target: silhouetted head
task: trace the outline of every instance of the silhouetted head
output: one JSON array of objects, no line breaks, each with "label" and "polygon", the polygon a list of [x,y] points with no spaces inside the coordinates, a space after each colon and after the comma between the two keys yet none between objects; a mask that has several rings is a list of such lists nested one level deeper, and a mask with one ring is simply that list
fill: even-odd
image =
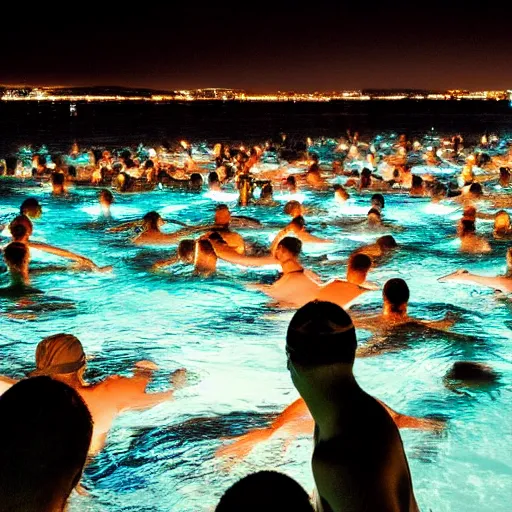
[{"label": "silhouetted head", "polygon": [[412,178],[412,188],[419,188],[423,186],[423,179],[419,176],[417,175],[413,175]]},{"label": "silhouetted head", "polygon": [[202,188],[203,184],[203,178],[201,174],[197,173],[192,173],[190,177],[190,186],[195,189],[199,189]]},{"label": "silhouetted head", "polygon": [[295,233],[299,233],[305,230],[305,221],[304,217],[300,216],[296,216],[290,221],[289,226]]},{"label": "silhouetted head", "polygon": [[483,195],[483,191],[482,187],[480,183],[475,182],[471,184],[469,188],[469,193],[473,195],[473,196],[480,197]]},{"label": "silhouetted head", "polygon": [[24,200],[20,207],[20,214],[25,215],[31,218],[39,218],[42,213],[42,208],[39,202],[36,198],[28,198]]},{"label": "silhouetted head", "polygon": [[8,267],[12,275],[13,272],[22,273],[27,273],[30,259],[30,254],[28,246],[24,243],[20,242],[12,242],[6,246],[3,251],[3,255],[5,262]]},{"label": "silhouetted head", "polygon": [[143,220],[143,230],[155,230],[159,231],[160,226],[164,224],[164,222],[159,213],[155,211],[151,211],[144,215]]},{"label": "silhouetted head", "polygon": [[33,231],[33,225],[29,218],[25,215],[20,215],[13,219],[9,225],[9,231],[12,233],[16,226],[20,225],[24,227],[29,237],[32,235]]},{"label": "silhouetted head", "polygon": [[272,199],[273,193],[273,189],[271,184],[270,183],[266,183],[262,186],[261,190],[260,199]]},{"label": "silhouetted head", "polygon": [[459,362],[455,362],[446,375],[446,378],[450,380],[461,381],[468,383],[490,383],[498,381],[499,376],[490,366],[476,362],[461,361]]},{"label": "silhouetted head", "polygon": [[381,214],[379,210],[375,208],[371,208],[368,212],[367,216],[367,220],[370,225],[379,225],[382,223]]},{"label": "silhouetted head", "polygon": [[386,236],[379,237],[376,241],[377,245],[384,251],[388,251],[397,248],[398,246],[393,236],[389,235],[384,235]]},{"label": "silhouetted head", "polygon": [[306,491],[293,479],[283,474],[272,471],[261,471],[246,476],[231,486],[224,494],[216,507],[215,512],[310,512],[314,511]]},{"label": "silhouetted head", "polygon": [[385,200],[383,195],[379,193],[377,193],[372,195],[371,200],[371,204],[372,208],[375,208],[381,210],[385,207]]},{"label": "silhouetted head", "polygon": [[26,226],[22,223],[15,223],[9,227],[13,241],[16,242],[21,242],[26,243],[29,238],[29,234]]},{"label": "silhouetted head", "polygon": [[335,199],[339,202],[345,202],[350,196],[346,190],[342,185],[334,185],[335,197]]},{"label": "silhouetted head", "polygon": [[209,186],[218,185],[219,185],[219,177],[217,172],[213,171],[209,173],[208,178],[208,182]]},{"label": "silhouetted head", "polygon": [[38,377],[20,381],[3,394],[0,399],[0,483],[1,509],[7,511],[41,512],[60,512],[64,510],[69,496],[80,480],[91,441],[92,431],[92,419],[87,407],[77,392],[65,384],[47,377]]},{"label": "silhouetted head", "polygon": [[315,300],[306,304],[297,311],[290,322],[287,332],[286,343],[286,349],[289,361],[293,366],[312,367],[335,364],[343,364],[352,367],[354,362],[357,343],[355,330],[350,317],[341,307],[332,303]]},{"label": "silhouetted head", "polygon": [[101,206],[108,208],[111,206],[114,201],[114,197],[111,191],[107,189],[103,189],[99,191],[98,198]]},{"label": "silhouetted head", "polygon": [[301,216],[303,212],[303,209],[302,204],[295,200],[292,200],[287,202],[284,207],[284,213],[293,217]]},{"label": "silhouetted head", "polygon": [[195,240],[191,239],[185,239],[181,240],[178,246],[177,253],[180,260],[187,263],[193,263],[194,259],[195,247]]},{"label": "silhouetted head", "polygon": [[395,278],[387,281],[384,286],[383,291],[383,298],[385,305],[389,306],[391,312],[398,313],[402,313],[406,310],[410,295],[409,287],[403,279]]},{"label": "silhouetted head", "polygon": [[460,235],[463,236],[474,234],[475,234],[476,231],[475,222],[474,220],[466,219],[462,219],[460,223]]}]

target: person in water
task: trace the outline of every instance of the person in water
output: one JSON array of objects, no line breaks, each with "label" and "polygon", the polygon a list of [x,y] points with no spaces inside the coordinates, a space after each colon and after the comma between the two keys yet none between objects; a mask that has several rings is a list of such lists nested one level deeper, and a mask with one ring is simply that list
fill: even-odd
[{"label": "person in water", "polygon": [[495,239],[507,239],[512,237],[512,226],[510,216],[505,210],[499,210],[495,215],[494,220],[494,224],[493,235]]},{"label": "person in water", "polygon": [[47,244],[39,242],[34,242],[29,239],[32,234],[32,224],[26,216],[20,215],[10,223],[9,228],[13,241],[27,244],[30,248],[38,250],[74,261],[77,269],[100,271],[109,271],[113,267],[99,267],[90,259],[67,250],[63,249]]},{"label": "person in water", "polygon": [[224,493],[215,509],[215,512],[282,512],[286,511],[301,512],[314,512],[307,493],[295,480],[281,473],[273,471],[261,471],[246,476],[234,484]]},{"label": "person in water", "polygon": [[461,269],[438,279],[441,282],[455,281],[460,282],[468,282],[491,288],[500,292],[507,294],[512,293],[512,248],[508,248],[506,256],[506,273],[502,276],[484,276],[471,273],[467,270]]},{"label": "person in water", "polygon": [[300,306],[309,301],[314,299],[319,290],[319,278],[312,272],[304,269],[299,260],[302,244],[300,240],[294,237],[284,237],[277,245],[274,255],[253,257],[238,254],[223,243],[210,237],[214,249],[218,257],[232,263],[247,266],[262,266],[280,264],[283,274],[273,285],[254,285],[250,287],[262,291],[283,306]]},{"label": "person in water", "polygon": [[79,484],[90,446],[93,427],[91,415],[85,403],[78,393],[66,384],[47,377],[39,377],[23,380],[13,386],[0,397],[0,415],[3,420],[0,424],[0,512],[64,512],[67,508],[66,504],[71,493]]},{"label": "person in water", "polygon": [[332,241],[330,240],[314,236],[306,230],[305,218],[301,216],[296,216],[291,220],[289,224],[279,231],[272,242],[270,250],[272,254],[281,240],[285,237],[291,235],[297,237],[304,243],[332,243]]},{"label": "person in water", "polygon": [[26,244],[19,242],[12,242],[3,249],[3,257],[8,269],[10,280],[10,285],[0,289],[0,296],[6,296],[29,295],[35,293],[41,293],[40,291],[30,286],[29,268],[30,256],[29,248]]},{"label": "person in water", "polygon": [[[175,389],[164,392],[147,393],[147,388],[152,378],[153,372],[158,369],[155,364],[149,361],[140,361],[135,364],[134,375],[130,377],[114,375],[92,385],[87,384],[84,378],[86,366],[86,357],[81,342],[74,336],[70,334],[60,333],[45,338],[37,345],[35,357],[36,361],[36,369],[29,376],[48,376],[69,386],[79,393],[92,415],[94,427],[90,450],[90,454],[96,454],[103,448],[109,431],[115,419],[120,413],[130,410],[144,410],[173,399],[174,391],[186,385],[186,371],[182,369],[177,370],[170,376]],[[7,377],[0,376],[0,381],[11,385],[15,381]]]},{"label": "person in water", "polygon": [[56,196],[60,195],[64,195],[66,193],[65,184],[65,177],[64,173],[60,172],[53,172],[51,176],[52,190],[52,194]]},{"label": "person in water", "polygon": [[377,315],[353,317],[355,327],[371,330],[389,330],[405,324],[410,325],[418,325],[438,329],[444,329],[450,327],[454,322],[449,314],[446,319],[435,321],[428,321],[417,319],[408,315],[408,306],[410,295],[409,287],[403,279],[399,278],[393,278],[386,282],[383,289],[383,308],[381,313]]},{"label": "person in water", "polygon": [[379,260],[381,260],[389,255],[399,247],[396,241],[393,236],[389,235],[384,236],[380,237],[374,242],[376,243],[366,245],[359,248],[354,251],[353,254],[364,254],[370,257],[374,264]]},{"label": "person in water", "polygon": [[132,241],[135,245],[166,245],[176,243],[177,239],[174,233],[163,233],[160,229],[165,223],[165,221],[157,211],[151,211],[144,215],[143,220],[133,223],[128,223],[112,229],[108,231],[116,232],[138,226],[143,231],[133,238]]},{"label": "person in water", "polygon": [[102,212],[105,217],[111,217],[111,207],[114,201],[114,197],[111,191],[107,189],[102,189],[98,194],[98,199]]},{"label": "person in water", "polygon": [[350,197],[349,193],[346,190],[342,185],[334,185],[334,198],[335,200],[338,204],[343,205]]},{"label": "person in water", "polygon": [[330,302],[347,309],[359,296],[368,291],[378,289],[375,285],[366,281],[368,273],[372,265],[372,261],[370,257],[365,254],[353,254],[349,259],[347,269],[346,280],[334,279],[323,285],[319,289],[315,299]]},{"label": "person in water", "polygon": [[488,365],[482,363],[470,361],[458,361],[453,364],[447,372],[443,380],[445,387],[459,394],[464,394],[461,388],[471,388],[473,389],[484,388],[497,384],[501,376]]},{"label": "person in water", "polygon": [[315,446],[312,458],[312,467],[316,488],[317,511],[322,512],[363,512],[371,510],[391,510],[403,512],[418,512],[418,507],[414,495],[409,466],[398,429],[386,409],[375,399],[363,391],[354,377],[353,368],[357,344],[356,333],[350,317],[340,306],[327,302],[315,301],[306,304],[296,312],[289,324],[286,339],[286,351],[288,358],[288,366],[293,384],[304,400],[315,422],[314,442]]},{"label": "person in water", "polygon": [[475,221],[470,219],[464,219],[460,221],[459,228],[460,248],[459,250],[464,253],[479,254],[492,252],[490,244],[483,238],[477,235],[476,232]]},{"label": "person in water", "polygon": [[174,265],[178,263],[193,264],[195,256],[195,249],[196,241],[192,239],[185,239],[180,241],[177,251],[175,255],[169,258],[157,261],[151,266],[152,270],[156,270],[166,266]]}]

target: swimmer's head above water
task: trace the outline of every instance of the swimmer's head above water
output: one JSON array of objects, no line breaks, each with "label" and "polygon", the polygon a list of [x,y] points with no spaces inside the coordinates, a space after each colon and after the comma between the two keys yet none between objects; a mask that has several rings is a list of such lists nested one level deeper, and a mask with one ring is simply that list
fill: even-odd
[{"label": "swimmer's head above water", "polygon": [[42,213],[42,208],[39,202],[36,198],[28,198],[24,200],[20,207],[20,214],[25,215],[31,218],[39,218]]},{"label": "swimmer's head above water", "polygon": [[379,193],[377,193],[372,195],[371,200],[371,207],[380,211],[380,210],[384,209],[385,205],[385,200],[383,195]]},{"label": "swimmer's head above water", "polygon": [[29,272],[30,252],[28,247],[25,243],[17,242],[12,242],[4,248],[3,254],[4,260],[8,268],[11,278],[12,285],[23,284],[28,284],[29,280]]},{"label": "swimmer's head above water", "polygon": [[215,212],[214,223],[219,226],[223,226],[228,227],[231,220],[231,214],[229,209],[227,205],[223,204],[220,204],[216,206]]},{"label": "swimmer's head above water", "polygon": [[348,261],[347,274],[347,281],[359,285],[363,284],[366,280],[368,273],[371,268],[372,264],[372,260],[368,255],[361,253],[358,253],[351,255]]},{"label": "swimmer's head above water", "polygon": [[504,235],[509,233],[512,229],[510,215],[505,210],[501,210],[496,213],[494,223],[494,235]]},{"label": "swimmer's head above water", "polygon": [[211,242],[206,238],[201,238],[195,242],[194,265],[194,270],[196,274],[208,275],[214,273],[216,270],[217,260],[217,256]]},{"label": "swimmer's head above water", "polygon": [[397,248],[398,246],[397,242],[396,241],[393,236],[389,235],[385,235],[385,236],[380,237],[376,240],[376,244],[380,247],[383,252],[387,252]]},{"label": "swimmer's head above water", "polygon": [[379,210],[375,208],[372,208],[368,211],[367,216],[367,221],[370,226],[377,226],[382,224],[382,221],[381,214]]},{"label": "swimmer's head above water", "polygon": [[109,210],[114,201],[114,197],[111,191],[107,189],[102,189],[98,194],[98,199],[101,206],[105,211]]},{"label": "swimmer's head above water", "polygon": [[407,307],[410,296],[409,288],[406,282],[402,279],[398,278],[394,278],[387,281],[384,286],[383,291],[384,315],[391,314],[405,315],[407,312]]},{"label": "swimmer's head above water", "polygon": [[159,231],[161,226],[166,222],[161,218],[160,214],[155,211],[151,211],[144,215],[142,222],[142,226],[144,231]]},{"label": "swimmer's head above water", "polygon": [[195,252],[195,248],[196,242],[192,239],[185,239],[181,240],[178,246],[177,253],[179,260],[185,263],[190,263],[190,264],[194,263]]},{"label": "swimmer's head above water", "polygon": [[298,201],[294,200],[287,202],[284,207],[284,213],[293,217],[301,216],[303,213],[303,209],[302,205]]},{"label": "swimmer's head above water", "polygon": [[292,259],[297,259],[301,252],[302,248],[302,243],[300,239],[293,237],[284,237],[278,244],[276,248],[275,254],[275,258],[282,264]]}]

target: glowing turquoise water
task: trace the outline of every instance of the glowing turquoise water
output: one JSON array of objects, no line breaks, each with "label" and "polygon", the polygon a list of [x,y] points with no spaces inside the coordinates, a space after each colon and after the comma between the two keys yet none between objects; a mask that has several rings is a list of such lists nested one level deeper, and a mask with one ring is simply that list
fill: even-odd
[{"label": "glowing turquoise water", "polygon": [[[114,372],[128,374],[135,361],[148,358],[159,364],[153,389],[167,389],[169,372],[185,366],[191,374],[191,385],[177,393],[177,399],[146,412],[126,413],[116,421],[105,450],[87,467],[83,483],[91,495],[73,498],[71,511],[207,511],[213,508],[223,491],[242,475],[268,467],[294,476],[309,492],[313,484],[310,469],[311,441],[306,436],[293,441],[284,452],[282,440],[271,440],[257,447],[245,461],[229,469],[213,457],[221,438],[246,432],[250,428],[263,425],[297,397],[286,370],[283,346],[286,328],[292,313],[277,313],[267,307],[264,295],[244,289],[244,283],[273,278],[274,269],[247,270],[221,263],[219,275],[209,280],[192,277],[190,269],[182,268],[161,276],[146,272],[147,265],[169,253],[171,249],[131,247],[125,234],[107,234],[97,220],[96,190],[75,190],[69,199],[51,199],[48,189],[19,187],[0,197],[0,213],[9,215],[29,193],[43,201],[44,216],[36,222],[34,238],[85,254],[101,265],[114,265],[113,274],[63,272],[34,276],[33,285],[46,292],[39,307],[24,305],[31,318],[21,319],[13,301],[0,301],[0,373],[20,377],[33,368],[35,346],[43,336],[64,331],[79,336],[90,359],[88,377],[92,382]],[[403,249],[388,263],[371,274],[371,279],[382,285],[388,278],[402,276],[411,288],[411,314],[426,318],[441,318],[450,309],[461,316],[454,330],[476,336],[478,341],[463,344],[447,340],[414,338],[404,351],[355,362],[355,371],[362,386],[398,411],[415,416],[440,416],[449,420],[442,434],[401,430],[411,468],[416,496],[423,511],[509,511],[512,497],[512,400],[510,383],[511,303],[493,296],[492,291],[467,285],[441,284],[435,279],[460,267],[491,274],[503,272],[506,244],[494,243],[492,256],[459,256],[455,242],[446,238],[454,235],[454,219],[461,215],[452,205],[432,209],[425,200],[388,196],[385,217],[407,228],[394,234]],[[215,203],[208,197],[164,190],[141,195],[116,196],[115,221],[130,219],[153,209],[192,224],[211,217]],[[327,250],[344,259],[353,248],[376,237],[359,231],[323,225],[327,217],[310,213],[308,225],[315,234],[335,238],[335,246],[306,246],[304,262],[326,278],[345,275],[345,267],[320,265],[317,257]],[[486,361],[502,374],[501,384],[490,390],[458,395],[443,386],[443,375],[455,360]],[[286,223],[282,208],[252,207],[242,212],[278,226]],[[329,210],[327,221],[339,210],[328,195],[306,193],[306,204]],[[380,292],[372,292],[360,300],[364,308],[379,308]],[[265,244],[275,228],[259,233],[245,231],[247,238]],[[353,199],[355,211],[367,211],[369,196]],[[55,259],[33,252],[34,265],[42,266]],[[74,309],[53,310],[64,300],[74,303]],[[489,234],[492,226],[481,222],[478,229]],[[368,333],[358,334],[363,341]]]}]

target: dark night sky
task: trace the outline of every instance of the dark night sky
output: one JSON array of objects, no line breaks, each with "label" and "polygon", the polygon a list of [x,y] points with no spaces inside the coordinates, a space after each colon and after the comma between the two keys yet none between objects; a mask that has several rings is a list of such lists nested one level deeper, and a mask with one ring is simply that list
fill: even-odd
[{"label": "dark night sky", "polygon": [[[130,19],[115,20],[105,13],[100,19],[49,24],[34,25],[31,35],[20,37],[20,31],[8,28],[3,31],[4,44],[0,57],[0,83],[46,85],[119,85],[169,89],[211,87],[239,88],[259,92],[280,90],[323,91],[355,88],[512,89],[512,44],[507,11],[488,1],[489,10],[442,8],[431,2],[421,2],[412,11],[413,1],[403,5],[385,2],[387,7],[357,9],[353,7],[323,7],[311,1],[309,11],[279,9],[259,11],[204,8],[198,12],[179,10],[152,11]],[[461,0],[460,7],[470,4]]]}]

